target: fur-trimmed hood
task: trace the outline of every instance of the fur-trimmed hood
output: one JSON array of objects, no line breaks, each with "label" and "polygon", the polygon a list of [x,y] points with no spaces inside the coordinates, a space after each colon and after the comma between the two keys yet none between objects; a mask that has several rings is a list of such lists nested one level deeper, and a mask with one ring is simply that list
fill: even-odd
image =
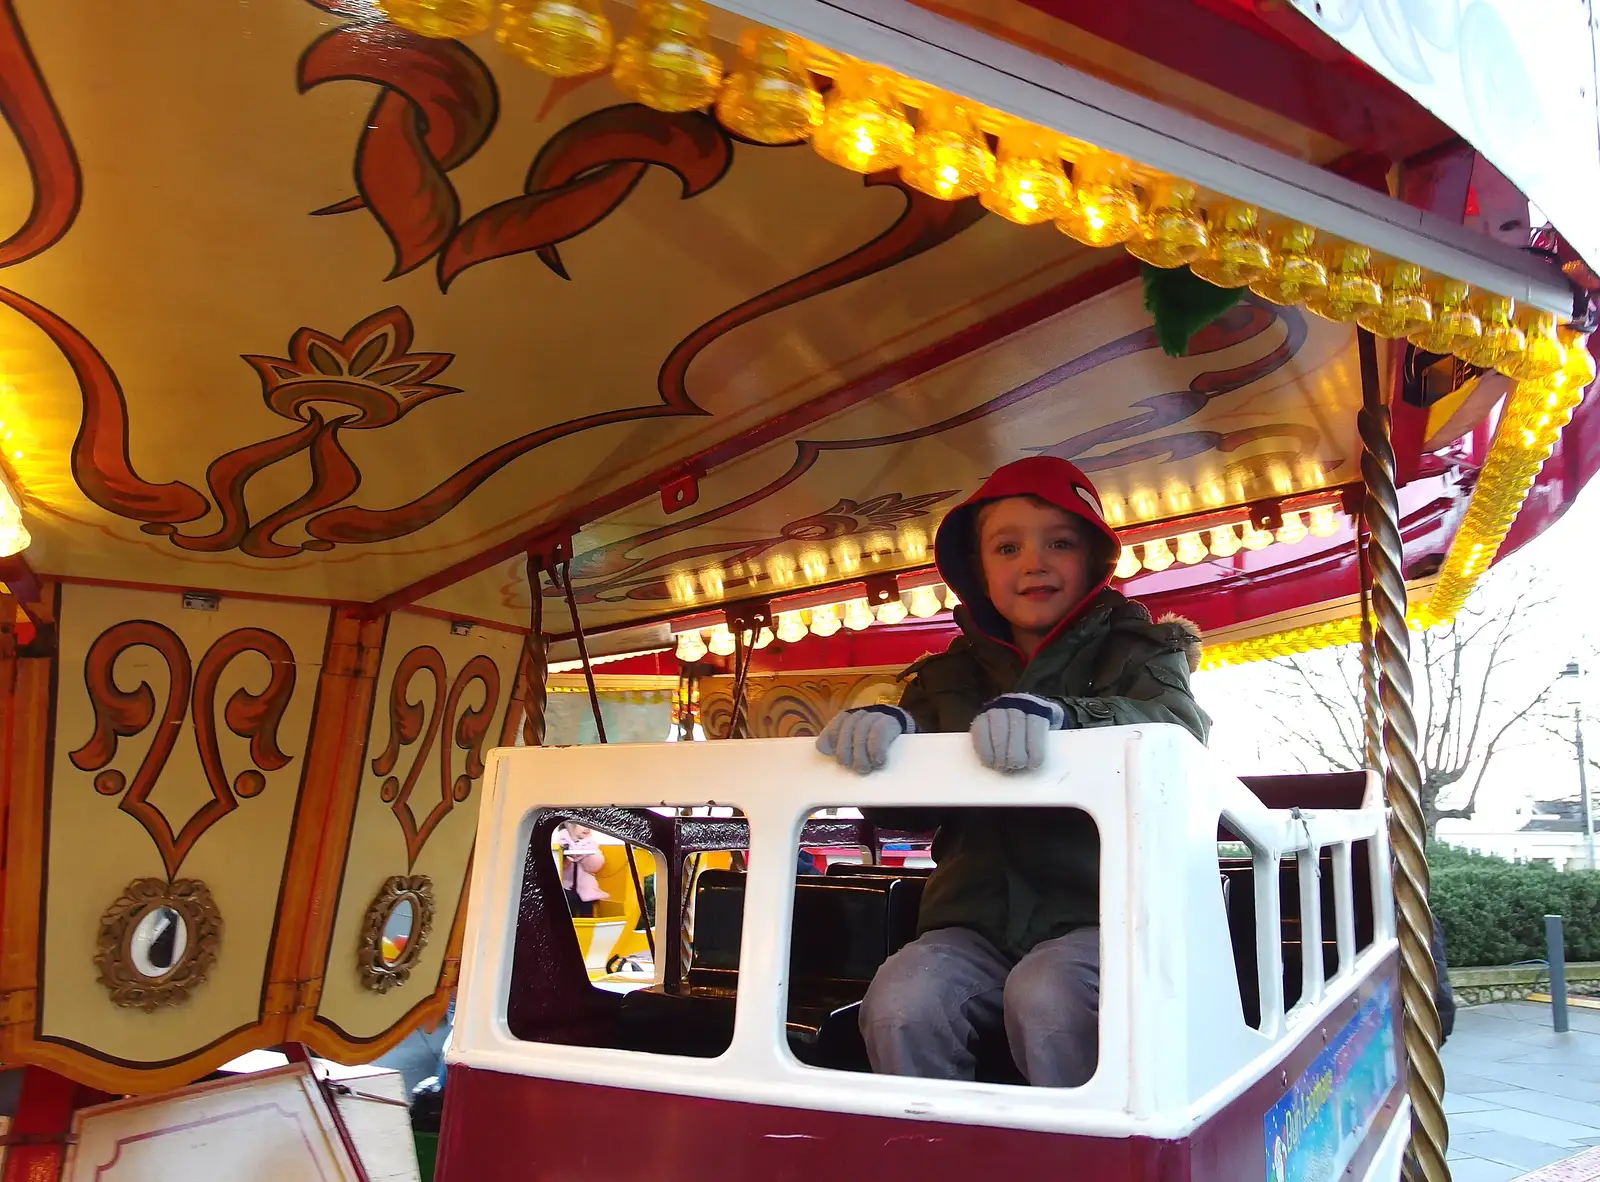
[{"label": "fur-trimmed hood", "polygon": [[1170,626],[1181,635],[1183,649],[1190,673],[1198,672],[1200,666],[1203,649],[1203,637],[1199,626],[1185,617],[1170,612],[1162,615],[1155,623]]}]

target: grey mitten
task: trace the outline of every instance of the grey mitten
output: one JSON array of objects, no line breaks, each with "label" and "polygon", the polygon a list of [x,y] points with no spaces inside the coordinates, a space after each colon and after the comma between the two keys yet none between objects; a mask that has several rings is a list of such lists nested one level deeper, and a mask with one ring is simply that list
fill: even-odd
[{"label": "grey mitten", "polygon": [[841,712],[834,717],[816,741],[817,750],[825,756],[833,757],[842,765],[864,775],[885,765],[889,745],[901,735],[915,732],[915,724],[909,713],[893,705],[873,705]]},{"label": "grey mitten", "polygon": [[1024,693],[1012,693],[999,696],[985,705],[972,724],[971,732],[980,762],[987,767],[1004,773],[1042,767],[1048,732],[1063,728],[1066,713],[1061,705],[1046,698]]}]

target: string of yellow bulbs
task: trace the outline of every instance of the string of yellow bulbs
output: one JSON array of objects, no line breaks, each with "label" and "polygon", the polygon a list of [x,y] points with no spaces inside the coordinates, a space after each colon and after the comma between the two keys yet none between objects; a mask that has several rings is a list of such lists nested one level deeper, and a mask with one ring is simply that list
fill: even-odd
[{"label": "string of yellow bulbs", "polygon": [[[973,196],[1000,217],[1022,225],[1048,224],[1094,248],[1121,245],[1140,260],[1162,269],[1184,266],[1218,287],[1247,287],[1265,299],[1415,344],[1524,381],[1540,381],[1562,371],[1567,349],[1554,315],[1398,259],[1381,257],[1365,245],[1328,238],[1315,227],[1283,218],[936,89],[766,27],[746,28],[731,73],[712,45],[709,9],[699,0],[640,0],[629,33],[618,40],[599,0],[500,0],[449,0],[376,0],[390,21],[426,36],[460,38],[495,28],[496,39],[514,58],[555,77],[582,77],[610,69],[615,86],[630,99],[667,113],[712,109],[725,127],[748,140],[777,145],[808,140],[823,159],[861,174],[896,168],[906,184],[949,201]],[[832,80],[824,98],[816,74]]]}]

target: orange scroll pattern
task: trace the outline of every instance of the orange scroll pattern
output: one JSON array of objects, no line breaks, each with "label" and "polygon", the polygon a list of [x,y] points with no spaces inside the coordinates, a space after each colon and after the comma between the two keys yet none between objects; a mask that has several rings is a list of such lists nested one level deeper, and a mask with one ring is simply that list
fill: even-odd
[{"label": "orange scroll pattern", "polygon": [[[265,773],[280,770],[293,759],[278,744],[278,728],[295,689],[296,673],[293,652],[280,636],[259,628],[237,628],[214,641],[194,669],[183,641],[167,626],[143,619],[114,624],[94,641],[85,660],[84,679],[94,712],[94,733],[68,758],[77,770],[94,773],[94,790],[107,797],[122,796],[118,807],[135,819],[155,843],[169,880],[175,877],[187,854],[208,829],[266,787]],[[176,745],[185,715],[191,714],[195,740],[211,799],[176,827],[150,797]],[[149,748],[130,782],[124,772],[112,767],[121,740],[143,734],[157,717],[156,693],[146,679],[129,691],[117,686],[114,674],[119,657],[139,646],[152,649],[163,659],[169,673],[169,689]],[[240,688],[229,698],[221,715],[232,734],[248,739],[251,766],[230,779],[218,745],[216,693],[223,670],[244,653],[255,653],[266,659],[271,670],[266,686],[258,692]]]},{"label": "orange scroll pattern", "polygon": [[[486,737],[494,718],[500,691],[500,673],[490,656],[477,654],[450,681],[443,656],[432,646],[420,646],[407,653],[396,668],[389,694],[389,740],[384,750],[370,763],[373,774],[384,778],[380,788],[381,799],[390,805],[405,838],[409,872],[428,839],[455,804],[465,802],[485,769],[483,758]],[[409,801],[442,731],[445,737],[438,754],[439,798],[419,823]],[[424,672],[432,677],[435,701],[431,710],[411,696],[412,682]],[[462,697],[475,681],[481,686],[482,704],[462,708]],[[397,772],[402,747],[417,746],[403,780]],[[459,774],[454,771],[454,751],[465,751],[465,767]]]}]

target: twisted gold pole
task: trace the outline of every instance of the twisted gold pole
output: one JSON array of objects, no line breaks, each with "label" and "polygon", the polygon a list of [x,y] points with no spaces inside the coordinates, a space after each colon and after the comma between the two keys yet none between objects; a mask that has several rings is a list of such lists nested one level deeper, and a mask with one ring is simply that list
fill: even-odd
[{"label": "twisted gold pole", "polygon": [[524,744],[530,746],[543,745],[546,733],[548,654],[548,639],[543,630],[543,606],[542,573],[530,556],[527,567],[527,582],[532,603],[530,625],[524,648],[525,687],[522,735]]},{"label": "twisted gold pole", "polygon": [[1421,770],[1417,755],[1417,727],[1412,710],[1413,688],[1410,666],[1403,559],[1389,410],[1380,397],[1375,340],[1363,329],[1359,333],[1363,404],[1358,421],[1363,445],[1362,470],[1366,493],[1363,517],[1368,532],[1382,713],[1386,800],[1389,806],[1405,1027],[1404,1041],[1409,1063],[1409,1089],[1413,1107],[1411,1139],[1404,1171],[1409,1182],[1450,1182],[1447,1160],[1448,1126],[1442,1107],[1444,1080],[1438,1049],[1442,1032],[1435,1002],[1436,972],[1431,953],[1432,920],[1428,902],[1429,874],[1425,854],[1426,826],[1420,798]]},{"label": "twisted gold pole", "polygon": [[1356,539],[1360,588],[1360,618],[1364,732],[1365,736],[1365,767],[1382,775],[1386,767],[1383,749],[1383,714],[1380,693],[1380,681],[1372,622],[1371,591],[1370,539],[1364,528],[1358,528]]}]

